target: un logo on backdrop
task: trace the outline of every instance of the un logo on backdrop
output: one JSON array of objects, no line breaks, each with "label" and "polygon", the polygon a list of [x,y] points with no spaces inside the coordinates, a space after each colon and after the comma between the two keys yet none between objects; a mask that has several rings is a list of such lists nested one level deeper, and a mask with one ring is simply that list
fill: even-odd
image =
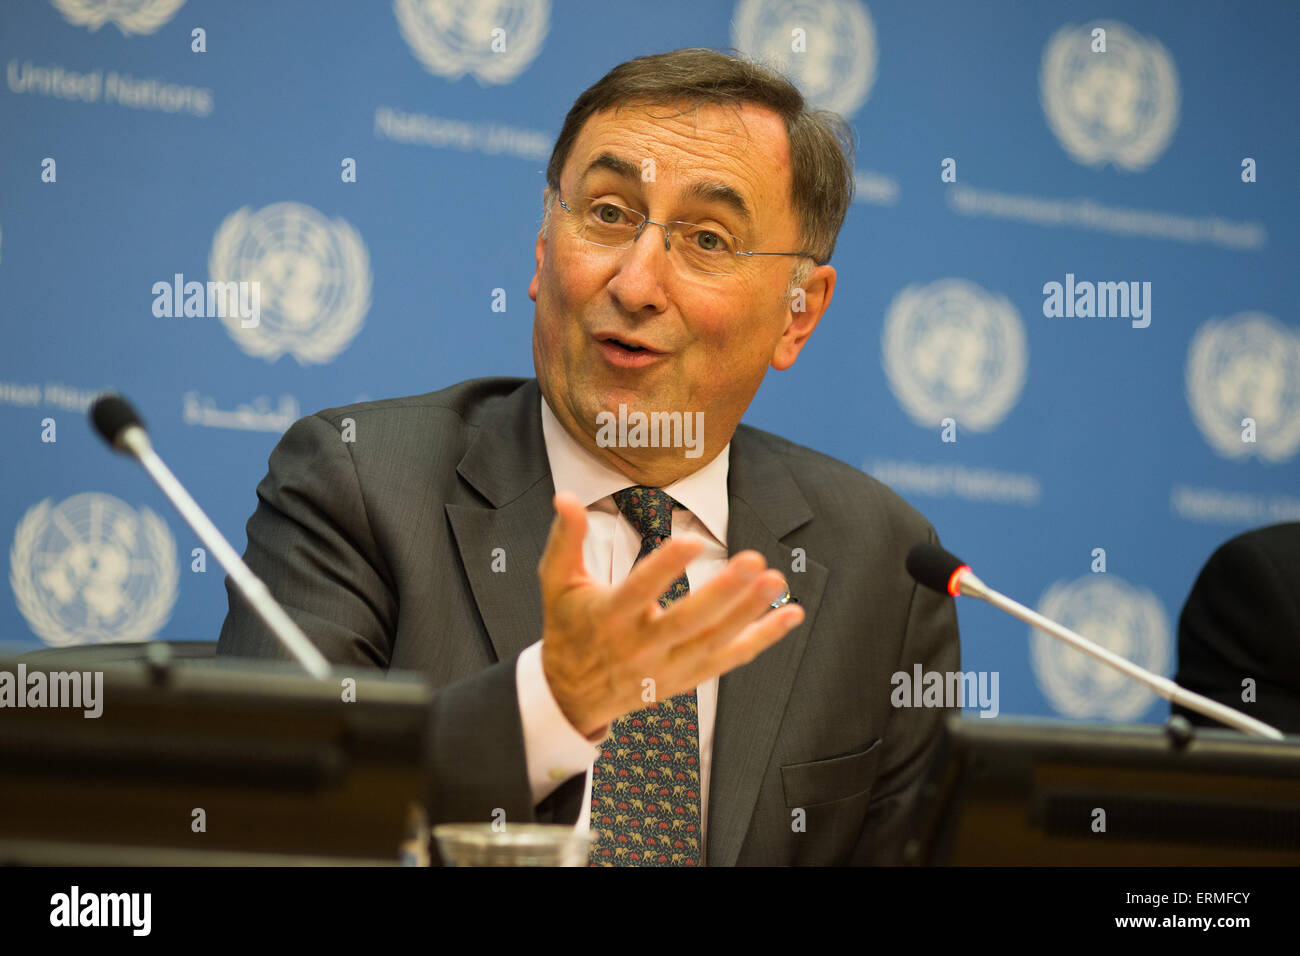
[{"label": "un logo on backdrop", "polygon": [[[1300,335],[1264,313],[1244,312],[1225,320],[1209,320],[1199,328],[1189,348],[1186,369],[1186,387],[1188,403],[1194,420],[1210,445],[1227,458],[1242,458],[1254,453],[1267,462],[1282,462],[1292,457],[1300,446]],[[1250,417],[1255,422],[1254,442],[1243,440],[1243,420]]]},{"label": "un logo on backdrop", "polygon": [[549,31],[550,0],[394,0],[393,8],[403,37],[428,72],[454,81],[469,72],[482,84],[502,84],[512,81],[535,60]]},{"label": "un logo on backdrop", "polygon": [[[761,60],[787,74],[812,103],[850,117],[867,101],[875,77],[878,58],[874,25],[866,6],[855,0],[739,0],[732,17],[732,45],[751,58]],[[803,30],[802,41],[795,31]]]},{"label": "un logo on backdrop", "polygon": [[[1097,167],[1109,162],[1127,171],[1141,171],[1155,161],[1167,146],[1178,121],[1180,102],[1178,77],[1172,58],[1158,40],[1146,38],[1122,23],[1101,20],[1084,26],[1065,25],[1050,39],[1044,51],[1040,75],[1040,96],[1048,123],[1061,144],[1076,162]],[[1106,52],[1093,52],[1092,29],[1105,29]]]},{"label": "un logo on backdrop", "polygon": [[93,33],[107,22],[113,22],[124,36],[154,33],[175,15],[186,0],[52,0],[53,5],[68,22],[76,26],[87,26]]},{"label": "un logo on backdrop", "polygon": [[260,283],[260,322],[246,329],[237,309],[221,318],[231,336],[247,354],[273,362],[288,352],[302,364],[329,362],[351,343],[359,331],[369,308],[372,279],[367,249],[354,228],[341,218],[330,220],[309,205],[283,201],[254,212],[248,206],[229,215],[216,231],[209,261],[210,281],[247,281]]},{"label": "un logo on backdrop", "polygon": [[177,597],[178,569],[175,542],[166,524],[146,507],[135,510],[113,496],[93,492],[75,495],[54,506],[49,498],[29,509],[18,524],[10,554],[10,579],[18,607],[34,633],[51,646],[150,639],[169,618]]},{"label": "un logo on backdrop", "polygon": [[[1135,587],[1108,574],[1090,574],[1071,582],[1057,581],[1041,597],[1037,610],[1105,648],[1163,677],[1170,661],[1170,633],[1163,607],[1151,590]],[[1058,712],[1073,718],[1098,717],[1118,721],[1135,720],[1149,708],[1157,696],[1138,682],[1053,637],[1031,628],[1031,662],[1041,690]]]},{"label": "un logo on backdrop", "polygon": [[923,286],[908,286],[893,299],[886,313],[881,354],[887,379],[898,401],[917,425],[936,427],[944,417],[952,416],[960,426],[981,433],[999,424],[1017,400],[1024,384],[1027,361],[1026,338],[1022,321],[1009,299],[988,292],[971,282],[953,277]]}]

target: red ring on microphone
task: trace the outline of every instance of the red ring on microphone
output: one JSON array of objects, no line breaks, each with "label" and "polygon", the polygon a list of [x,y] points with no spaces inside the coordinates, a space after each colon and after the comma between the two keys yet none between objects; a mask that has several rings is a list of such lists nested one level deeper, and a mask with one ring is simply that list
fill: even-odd
[{"label": "red ring on microphone", "polygon": [[972,571],[968,565],[963,564],[953,571],[949,578],[947,588],[948,592],[953,596],[960,596],[960,579],[963,573]]}]

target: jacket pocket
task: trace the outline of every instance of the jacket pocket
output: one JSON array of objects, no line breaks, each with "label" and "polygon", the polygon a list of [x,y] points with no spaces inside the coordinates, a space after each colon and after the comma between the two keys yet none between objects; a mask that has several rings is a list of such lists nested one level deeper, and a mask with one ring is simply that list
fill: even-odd
[{"label": "jacket pocket", "polygon": [[808,807],[844,799],[870,790],[874,782],[881,753],[879,737],[861,751],[827,759],[780,767],[787,808]]}]

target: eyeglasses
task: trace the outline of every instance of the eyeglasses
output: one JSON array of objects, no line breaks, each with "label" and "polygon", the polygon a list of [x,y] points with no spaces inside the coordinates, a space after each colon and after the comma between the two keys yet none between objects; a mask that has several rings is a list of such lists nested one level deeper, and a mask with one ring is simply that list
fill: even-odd
[{"label": "eyeglasses", "polygon": [[[613,249],[627,248],[638,239],[647,224],[663,227],[665,248],[691,271],[712,276],[728,276],[736,274],[751,257],[767,255],[805,257],[817,261],[816,255],[806,252],[759,252],[746,250],[741,239],[719,228],[680,221],[659,222],[632,208],[592,197],[566,202],[557,194],[557,202],[569,214],[576,236],[590,244]],[[671,242],[675,235],[679,242]]]}]

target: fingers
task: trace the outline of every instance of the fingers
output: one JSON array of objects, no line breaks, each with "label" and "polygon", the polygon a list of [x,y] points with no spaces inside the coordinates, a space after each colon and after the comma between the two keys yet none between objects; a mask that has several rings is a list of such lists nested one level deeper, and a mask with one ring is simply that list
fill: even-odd
[{"label": "fingers", "polygon": [[644,558],[635,563],[630,573],[618,590],[613,607],[631,613],[640,613],[648,605],[656,607],[659,598],[685,570],[686,565],[703,551],[703,543],[696,539],[670,537],[666,542]]},{"label": "fingers", "polygon": [[716,650],[710,661],[712,673],[703,679],[721,674],[748,663],[803,622],[805,614],[802,607],[792,604],[765,614],[744,629],[736,636]]},{"label": "fingers", "polygon": [[538,568],[541,590],[544,602],[548,602],[572,584],[586,577],[583,548],[587,527],[587,513],[577,497],[568,491],[555,494],[554,505],[556,512]]},{"label": "fingers", "polygon": [[721,629],[733,634],[764,611],[785,589],[784,578],[778,571],[767,569],[763,557],[755,551],[745,551],[734,555],[715,577],[688,597],[674,603],[656,624],[656,629],[663,634],[662,640],[669,644],[683,643]]}]

